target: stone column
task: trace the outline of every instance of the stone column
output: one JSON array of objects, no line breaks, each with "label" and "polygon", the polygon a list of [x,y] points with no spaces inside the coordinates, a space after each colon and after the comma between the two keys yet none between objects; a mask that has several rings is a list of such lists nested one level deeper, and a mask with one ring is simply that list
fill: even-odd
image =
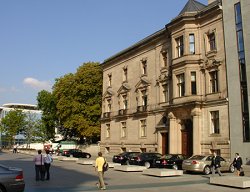
[{"label": "stone column", "polygon": [[201,154],[201,137],[200,120],[200,116],[201,112],[199,108],[196,108],[191,111],[191,114],[193,118],[193,154]]},{"label": "stone column", "polygon": [[169,120],[170,118],[169,131],[169,153],[177,153],[177,136],[176,127],[177,129],[176,124],[176,118],[172,112],[171,111],[168,115]]}]

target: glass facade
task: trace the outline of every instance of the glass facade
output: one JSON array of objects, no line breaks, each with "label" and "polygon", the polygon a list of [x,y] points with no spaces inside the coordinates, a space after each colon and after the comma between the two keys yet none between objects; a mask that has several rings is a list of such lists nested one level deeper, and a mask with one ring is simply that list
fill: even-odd
[{"label": "glass facade", "polygon": [[245,56],[244,42],[243,33],[242,19],[241,10],[241,5],[242,4],[239,3],[235,4],[235,20],[236,28],[237,44],[239,63],[240,80],[241,92],[242,115],[243,131],[243,141],[246,142],[250,142],[250,136],[249,117],[249,112],[248,97],[247,84],[247,80]]}]

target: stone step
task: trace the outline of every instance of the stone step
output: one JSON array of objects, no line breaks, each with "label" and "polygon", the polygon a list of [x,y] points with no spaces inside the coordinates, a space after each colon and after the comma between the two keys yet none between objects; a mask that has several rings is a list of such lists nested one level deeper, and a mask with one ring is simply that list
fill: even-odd
[{"label": "stone step", "polygon": [[212,184],[226,186],[240,188],[249,188],[250,186],[250,177],[248,177],[242,176],[244,177],[238,176],[211,176],[210,179],[210,184]]},{"label": "stone step", "polygon": [[156,176],[161,177],[178,176],[184,175],[183,174],[183,170],[166,169],[159,169],[155,168],[151,168],[149,169],[143,170],[143,174],[146,175]]},{"label": "stone step", "polygon": [[129,165],[122,165],[120,166],[116,166],[115,165],[114,170],[126,172],[141,172],[146,169],[147,169],[147,168],[143,166]]}]

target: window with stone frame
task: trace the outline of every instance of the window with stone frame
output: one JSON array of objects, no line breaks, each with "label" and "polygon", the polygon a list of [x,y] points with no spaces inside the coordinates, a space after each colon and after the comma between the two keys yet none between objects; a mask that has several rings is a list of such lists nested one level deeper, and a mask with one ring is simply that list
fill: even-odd
[{"label": "window with stone frame", "polygon": [[195,35],[193,34],[189,34],[189,53],[191,54],[195,54]]},{"label": "window with stone frame", "polygon": [[217,93],[219,91],[218,86],[218,71],[211,71],[210,73],[209,71],[210,83],[210,93]]},{"label": "window with stone frame", "polygon": [[162,87],[163,90],[162,95],[163,95],[162,99],[163,97],[162,102],[168,102],[169,100],[169,92],[168,87],[169,89],[168,84],[163,84]]},{"label": "window with stone frame", "polygon": [[196,95],[197,93],[197,87],[196,76],[196,72],[191,72],[191,93],[192,95]]},{"label": "window with stone frame", "polygon": [[141,91],[142,97],[142,106],[147,106],[148,100],[147,102],[148,99],[146,90],[142,90],[144,91]]},{"label": "window with stone frame", "polygon": [[147,126],[146,123],[146,119],[142,119],[144,120],[140,120],[140,137],[146,137],[146,130]]},{"label": "window with stone frame", "polygon": [[108,100],[107,98],[107,105],[106,112],[111,112],[112,105],[112,101],[110,97]]},{"label": "window with stone frame", "polygon": [[123,67],[123,82],[127,82],[128,80],[128,70],[126,66],[124,69]]},{"label": "window with stone frame", "polygon": [[110,87],[112,84],[112,74],[108,74],[108,86]]},{"label": "window with stone frame", "polygon": [[210,112],[211,120],[211,134],[220,134],[219,118],[219,111],[212,111]]},{"label": "window with stone frame", "polygon": [[142,75],[147,75],[147,60],[146,59],[142,59],[141,62],[142,71]]},{"label": "window with stone frame", "polygon": [[208,51],[211,51],[216,50],[216,39],[215,32],[212,32],[207,34],[208,42]]},{"label": "window with stone frame", "polygon": [[122,96],[122,107],[121,105],[122,108],[120,109],[126,109],[124,110],[128,109],[128,101],[127,94],[123,95]]},{"label": "window with stone frame", "polygon": [[176,43],[176,57],[182,57],[184,54],[184,39],[183,41],[184,37],[182,36],[179,37],[175,39]]},{"label": "window with stone frame", "polygon": [[106,124],[106,138],[110,138],[110,124]]},{"label": "window with stone frame", "polygon": [[121,138],[125,138],[126,137],[127,129],[126,122],[121,122]]},{"label": "window with stone frame", "polygon": [[163,63],[162,67],[167,67],[168,65],[168,51],[164,50],[162,50],[161,53],[163,61]]},{"label": "window with stone frame", "polygon": [[184,73],[181,74],[176,76],[177,78],[177,83],[178,97],[182,97],[185,96],[185,77]]}]

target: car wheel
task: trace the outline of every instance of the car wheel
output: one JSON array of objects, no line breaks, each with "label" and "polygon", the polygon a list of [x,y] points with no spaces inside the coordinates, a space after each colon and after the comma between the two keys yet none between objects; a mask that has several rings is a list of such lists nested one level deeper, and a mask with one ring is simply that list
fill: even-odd
[{"label": "car wheel", "polygon": [[203,173],[206,175],[209,175],[211,171],[209,166],[205,166],[204,171],[203,169]]},{"label": "car wheel", "polygon": [[86,158],[90,158],[90,155],[88,154],[87,153]]},{"label": "car wheel", "polygon": [[149,162],[145,162],[145,164],[144,164],[147,169],[150,168],[150,163]]},{"label": "car wheel", "polygon": [[178,170],[178,166],[177,165],[173,165],[172,167],[174,170]]},{"label": "car wheel", "polygon": [[231,164],[229,168],[229,172],[233,173],[235,170],[235,168],[233,164]]}]

